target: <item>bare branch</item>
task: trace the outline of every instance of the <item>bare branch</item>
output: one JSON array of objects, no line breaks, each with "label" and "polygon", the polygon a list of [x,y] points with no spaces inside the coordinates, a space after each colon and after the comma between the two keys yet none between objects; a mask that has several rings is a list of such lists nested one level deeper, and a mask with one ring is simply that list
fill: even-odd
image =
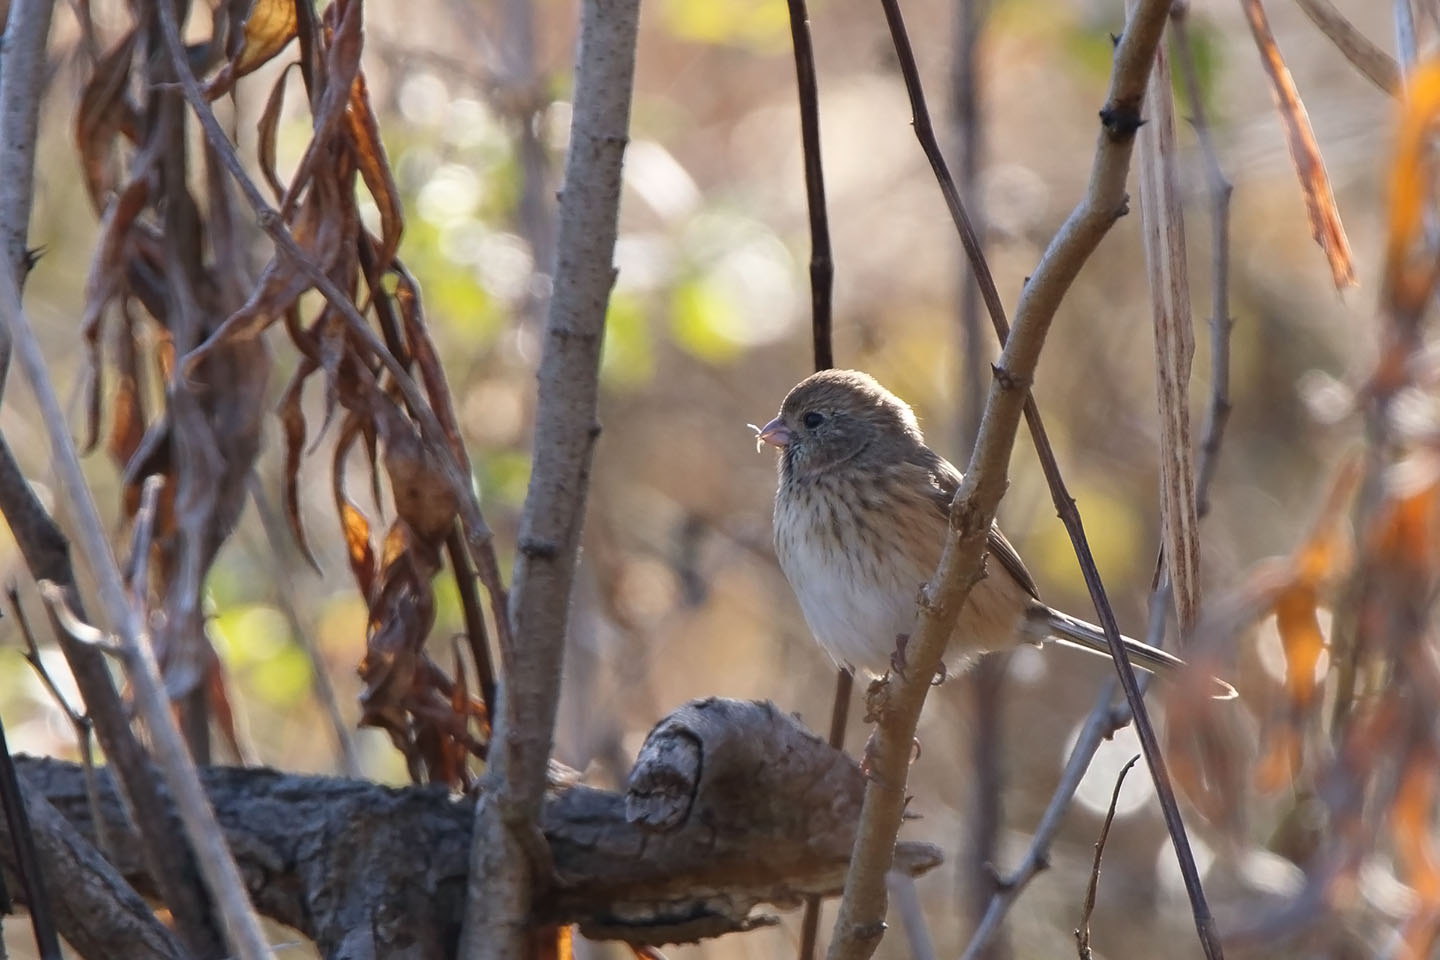
[{"label": "bare branch", "polygon": [[1085,897],[1081,921],[1075,932],[1075,936],[1080,960],[1092,960],[1089,925],[1096,901],[1100,871],[1104,849],[1115,814],[1120,792],[1126,777],[1130,770],[1141,758],[1138,754],[1128,761],[1118,774],[1106,816],[1096,843],[1092,867]]},{"label": "bare branch", "polygon": [[1056,788],[1033,834],[1029,848],[1020,865],[1000,883],[962,956],[962,960],[977,960],[998,931],[1004,918],[1031,880],[1048,866],[1050,848],[1099,745],[1130,722],[1130,713],[1124,704],[1112,705],[1115,684],[1111,681],[1096,702],[1081,729]]},{"label": "bare branch", "polygon": [[[28,229],[34,194],[34,169],[40,104],[54,0],[15,0],[10,4],[4,30],[0,63],[0,233],[4,254],[3,268],[11,273],[17,289],[22,288],[28,268]],[[8,329],[0,326],[0,395],[3,395],[10,360],[11,340]]]},{"label": "bare branch", "polygon": [[1401,96],[1403,83],[1399,67],[1391,56],[1367,38],[1327,0],[1295,0],[1301,9],[1358,71],[1382,90],[1394,97]]},{"label": "bare branch", "polygon": [[[98,789],[95,772],[93,744],[93,722],[89,716],[80,713],[70,705],[46,667],[40,655],[38,645],[23,608],[16,588],[12,584],[6,591],[12,612],[26,645],[25,657],[74,729],[85,775],[86,792],[91,804],[92,816],[98,811]],[[98,830],[97,843],[101,852],[108,854],[111,848],[104,830]]]},{"label": "bare branch", "polygon": [[[220,912],[231,947],[245,960],[261,960],[270,954],[264,936],[245,893],[245,887],[202,791],[193,764],[174,721],[140,612],[129,601],[97,507],[89,488],[38,343],[22,307],[12,274],[0,269],[0,313],[11,332],[22,371],[35,394],[64,492],[78,527],[79,543],[98,582],[100,597],[108,618],[116,624],[137,706],[153,738],[157,759],[176,802],[201,872]],[[159,6],[172,27],[174,15],[167,2]]]},{"label": "bare branch", "polygon": [[293,568],[290,559],[295,542],[285,534],[282,520],[275,511],[256,475],[251,473],[250,492],[256,506],[271,555],[281,567],[281,574],[275,578],[274,589],[278,604],[311,665],[312,692],[325,714],[335,737],[340,757],[339,771],[347,776],[359,776],[362,771],[349,724],[344,719],[329,672],[329,666],[324,662],[314,637],[301,621],[291,583]]},{"label": "bare branch", "polygon": [[[874,778],[867,788],[865,809],[830,954],[831,960],[869,957],[882,934],[885,903],[884,878],[905,805],[904,785],[915,724],[957,615],[981,573],[986,539],[1006,483],[1006,466],[1041,348],[1057,307],[1094,248],[1126,209],[1125,181],[1146,84],[1170,5],[1168,0],[1144,0],[1130,19],[1119,44],[1089,188],[1085,197],[1054,238],[1022,294],[1016,322],[995,371],[977,445],[951,510],[951,532],[935,576],[925,589],[919,628],[907,652],[914,668],[882,691],[875,741]],[[1139,719],[1144,719],[1140,692],[1119,639],[1112,613],[1100,611],[1126,692]],[[1174,804],[1152,729],[1142,724],[1142,742],[1161,796],[1173,812]],[[1197,921],[1208,956],[1219,956],[1213,923],[1197,904]],[[1168,822],[1179,849],[1184,844],[1183,824],[1176,817]],[[898,8],[890,1],[886,16],[894,21]],[[1093,594],[1101,592],[1099,583],[1086,576]]]},{"label": "bare branch", "polygon": [[[219,956],[223,950],[189,846],[175,841],[179,827],[162,799],[160,780],[130,726],[129,710],[121,700],[101,649],[76,640],[52,618],[58,641],[82,695],[109,764],[118,774],[133,821],[146,839],[143,850],[162,899],[171,908],[180,934],[191,951],[199,957]],[[82,617],[84,612],[69,554],[69,544],[22,474],[11,450],[0,436],[0,505],[32,576],[42,583],[49,581],[61,588],[65,608]],[[0,301],[0,317],[4,317],[4,303]]]},{"label": "bare branch", "polygon": [[1195,506],[1197,519],[1203,519],[1210,510],[1210,491],[1218,465],[1221,446],[1231,409],[1229,396],[1231,335],[1233,320],[1230,314],[1229,277],[1230,255],[1230,199],[1234,189],[1221,167],[1211,132],[1188,28],[1189,3],[1176,3],[1171,20],[1175,52],[1190,108],[1192,123],[1204,161],[1210,197],[1211,245],[1211,315],[1210,319],[1211,387],[1195,485]]},{"label": "bare branch", "polygon": [[[818,108],[818,87],[806,0],[787,0],[787,4],[795,64],[811,248],[809,271],[812,308],[812,345],[814,368],[820,370],[834,366],[832,327],[833,261],[824,183]],[[843,668],[838,668],[833,696],[829,743],[838,749],[843,748],[853,687],[853,673]],[[805,903],[797,960],[811,960],[815,955],[818,934],[820,899],[814,896]]]},{"label": "bare branch", "polygon": [[614,278],[613,255],[618,226],[622,159],[628,136],[639,0],[587,0],[582,6],[573,116],[560,209],[554,293],[550,302],[539,368],[533,470],[519,531],[511,611],[514,645],[501,647],[505,667],[486,780],[488,788],[476,810],[471,871],[460,954],[466,960],[520,958],[534,890],[551,882],[549,854],[537,825],[553,738],[569,609],[594,445],[601,429],[596,418],[598,372],[606,309]]}]

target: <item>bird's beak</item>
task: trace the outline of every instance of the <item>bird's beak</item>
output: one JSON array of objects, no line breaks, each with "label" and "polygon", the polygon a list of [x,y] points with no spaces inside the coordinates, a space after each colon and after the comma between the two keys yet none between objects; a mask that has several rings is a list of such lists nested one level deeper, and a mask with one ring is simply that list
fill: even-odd
[{"label": "bird's beak", "polygon": [[793,434],[789,427],[778,417],[768,423],[757,431],[757,441],[763,442],[782,449],[792,442]]}]

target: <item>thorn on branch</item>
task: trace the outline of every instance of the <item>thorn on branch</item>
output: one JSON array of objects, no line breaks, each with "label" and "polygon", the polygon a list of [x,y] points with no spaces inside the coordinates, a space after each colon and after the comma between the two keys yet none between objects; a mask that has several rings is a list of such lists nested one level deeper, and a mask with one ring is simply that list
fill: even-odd
[{"label": "thorn on branch", "polygon": [[1033,382],[1032,378],[1016,376],[1000,363],[992,363],[991,367],[993,375],[1002,388],[1009,391],[1018,390],[1028,390]]},{"label": "thorn on branch", "polygon": [[1146,122],[1141,116],[1138,104],[1122,103],[1112,106],[1107,106],[1100,111],[1099,117],[1111,140],[1115,142],[1122,142],[1133,138],[1136,133]]}]

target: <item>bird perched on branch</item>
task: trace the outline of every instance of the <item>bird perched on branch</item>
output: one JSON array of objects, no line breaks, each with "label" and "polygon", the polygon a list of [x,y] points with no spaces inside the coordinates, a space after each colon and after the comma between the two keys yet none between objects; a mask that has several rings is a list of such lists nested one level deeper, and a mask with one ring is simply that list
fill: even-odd
[{"label": "bird perched on branch", "polygon": [[[787,394],[776,417],[757,431],[757,440],[779,448],[779,480],[774,509],[773,536],[779,561],[817,641],[839,665],[880,675],[903,658],[903,643],[917,624],[919,589],[936,571],[944,544],[950,506],[963,473],[927,446],[911,407],[864,372],[827,369],[804,379]],[[946,650],[947,669],[961,669],[978,654],[1048,639],[1110,657],[1102,629],[1045,606],[1022,559],[997,526],[991,526],[987,577],[973,587]],[[1133,664],[1154,673],[1184,666],[1183,660],[1128,637],[1122,639]]]}]

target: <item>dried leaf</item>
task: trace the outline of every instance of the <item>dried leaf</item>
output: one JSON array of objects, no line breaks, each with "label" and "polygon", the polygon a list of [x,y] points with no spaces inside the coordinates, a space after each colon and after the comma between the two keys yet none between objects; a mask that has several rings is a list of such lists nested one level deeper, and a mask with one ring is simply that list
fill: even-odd
[{"label": "dried leaf", "polygon": [[376,404],[378,430],[384,443],[384,464],[391,482],[392,494],[398,516],[423,540],[437,552],[453,525],[458,509],[455,493],[445,473],[440,455],[427,449],[417,430],[388,398]]},{"label": "dried leaf", "polygon": [[206,96],[213,101],[228,93],[238,79],[258,68],[280,53],[296,35],[297,23],[296,3],[310,0],[254,0],[243,30],[243,44],[236,54],[205,87]]},{"label": "dried leaf", "polygon": [[346,495],[344,481],[345,463],[349,450],[360,433],[358,422],[351,419],[342,429],[335,448],[332,470],[332,488],[352,571],[362,595],[373,608],[377,572],[374,550],[371,542],[369,521]]},{"label": "dried leaf", "polygon": [[[124,325],[118,334],[116,365],[118,369],[117,386],[113,405],[114,409],[107,445],[107,450],[113,461],[122,466],[130,461],[141,442],[146,427],[137,336],[136,322],[127,307],[124,311]],[[98,408],[91,414],[98,419]]]},{"label": "dried leaf", "polygon": [[378,123],[371,107],[364,73],[357,73],[351,89],[350,105],[346,115],[351,153],[358,169],[379,210],[381,218],[381,247],[375,267],[376,276],[388,271],[396,254],[404,227],[402,206],[380,133]]},{"label": "dried leaf", "polygon": [[279,179],[276,169],[276,138],[279,119],[284,102],[288,78],[292,69],[296,64],[287,65],[281,72],[272,88],[257,126],[258,139],[257,152],[260,171],[273,192],[277,201],[283,199],[286,191]]},{"label": "dried leaf", "polygon": [[1357,284],[1353,258],[1325,167],[1306,111],[1270,28],[1261,0],[1241,0],[1244,10],[1272,86],[1272,91],[1284,125],[1291,156],[1305,199],[1313,236],[1324,252],[1332,272],[1332,280],[1338,290]]},{"label": "dried leaf", "polygon": [[320,573],[320,567],[311,550],[304,529],[299,500],[299,475],[306,434],[306,423],[302,406],[304,382],[318,367],[307,358],[303,358],[282,396],[278,410],[285,439],[284,459],[282,474],[284,510],[287,522],[302,554],[311,568]]},{"label": "dried leaf", "polygon": [[132,29],[101,57],[81,94],[76,116],[76,143],[89,195],[97,213],[106,209],[109,195],[115,188],[113,176],[114,139],[123,132],[136,141],[137,117],[127,94],[131,78],[130,73],[137,33]]},{"label": "dried leaf", "polygon": [[[334,164],[333,145],[350,102],[350,90],[358,75],[363,36],[360,0],[350,0],[345,4],[335,3],[326,11],[327,20],[334,16],[338,7],[343,6],[326,55],[326,82],[325,91],[314,117],[314,134],[301,160],[281,205],[282,216],[288,219],[296,209],[301,193],[318,174],[320,167]],[[354,207],[352,194],[349,206]]]}]

